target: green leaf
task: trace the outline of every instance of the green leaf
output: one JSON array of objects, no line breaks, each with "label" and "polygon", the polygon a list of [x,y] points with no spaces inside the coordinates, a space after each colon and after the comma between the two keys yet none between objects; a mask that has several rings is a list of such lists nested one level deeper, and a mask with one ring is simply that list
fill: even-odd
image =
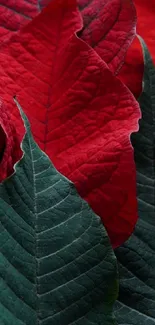
[{"label": "green leaf", "polygon": [[77,193],[73,184],[56,170],[47,156],[39,148],[33,139],[28,121],[21,110],[26,129],[26,134],[22,143],[23,157],[16,165],[14,174],[0,185],[0,296],[0,325],[91,325],[95,324],[102,325],[116,324],[112,311],[113,304],[117,296],[117,263],[106,232],[99,217],[95,215],[86,202],[82,200]]},{"label": "green leaf", "polygon": [[140,129],[138,133],[133,135],[132,141],[135,151],[135,159],[137,171],[137,184],[139,215],[139,219],[134,232],[130,238],[123,246],[116,250],[116,255],[119,261],[120,281],[120,290],[119,299],[116,303],[115,308],[115,313],[118,323],[122,325],[155,325],[155,68],[146,46],[142,39],[140,39],[143,49],[145,67],[143,85],[143,91],[139,101],[142,112],[142,118],[140,122]]}]

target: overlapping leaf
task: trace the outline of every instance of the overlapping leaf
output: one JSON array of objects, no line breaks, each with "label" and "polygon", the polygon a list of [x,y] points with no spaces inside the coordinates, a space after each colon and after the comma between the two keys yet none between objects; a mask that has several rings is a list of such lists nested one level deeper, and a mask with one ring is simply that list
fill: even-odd
[{"label": "overlapping leaf", "polygon": [[67,325],[95,324],[115,325],[115,320],[112,314],[112,306],[117,294],[117,263],[106,232],[99,217],[95,215],[88,205],[78,195],[73,184],[60,174],[56,170],[49,159],[39,148],[33,139],[27,119],[22,113],[25,122],[26,132],[22,145],[24,156],[15,166],[15,173],[0,185],[0,241],[1,245],[0,260],[0,323],[7,325],[53,325],[60,324]]},{"label": "overlapping leaf", "polygon": [[[136,13],[133,1],[131,0],[77,0],[78,5],[83,19],[83,29],[79,32],[79,36],[85,41],[92,47],[93,47],[100,56],[109,66],[111,70],[116,74],[118,74],[119,70],[123,64],[125,55],[135,35],[136,29]],[[41,3],[42,7],[45,7],[51,0],[42,0]],[[121,77],[125,77],[123,76],[121,71]]]},{"label": "overlapping leaf", "polygon": [[[144,71],[143,57],[140,44],[136,39],[129,49],[126,57],[125,62],[119,74],[119,78],[128,86],[131,91],[137,98],[140,96],[142,89],[143,69]],[[155,5],[154,0],[146,1],[148,0],[134,0],[135,5],[137,13],[137,33],[142,36],[147,43],[149,49],[152,56],[153,61],[155,62],[155,53],[154,49],[155,39],[155,23],[154,19],[155,15]],[[149,17],[149,28],[146,28],[148,21]]]},{"label": "overlapping leaf", "polygon": [[132,0],[92,0],[94,1],[86,0],[78,0],[79,7],[81,11],[84,23],[83,30],[79,33],[80,37],[86,41],[89,45],[93,47],[100,56],[109,66],[112,72],[117,74],[124,61],[124,57],[129,46],[132,40],[135,35],[136,18],[136,14],[134,6]]},{"label": "overlapping leaf", "polygon": [[[12,36],[9,41],[5,42],[1,48],[0,54],[1,62],[0,72],[2,77],[1,92],[9,107],[13,95],[17,95],[32,124],[32,131],[41,148],[46,151],[58,170],[74,182],[81,196],[86,199],[97,214],[101,216],[107,229],[113,245],[116,246],[123,242],[131,234],[137,218],[137,210],[135,176],[135,169],[132,150],[129,139],[130,133],[136,130],[139,116],[139,110],[136,102],[126,88],[113,75],[106,65],[89,46],[74,35],[81,25],[81,18],[76,8],[76,1],[53,0],[47,8],[18,34]],[[15,122],[20,135],[23,134],[16,113],[13,109]]]},{"label": "overlapping leaf", "polygon": [[141,41],[143,46],[145,64],[144,79],[144,89],[139,101],[142,111],[142,119],[140,122],[140,132],[134,136],[132,140],[135,150],[135,156],[137,171],[137,182],[139,213],[139,220],[135,229],[134,233],[126,243],[120,248],[116,250],[116,255],[120,263],[120,291],[119,300],[116,305],[116,317],[119,324],[142,325],[151,325],[155,324],[155,242],[154,238],[155,228],[155,147],[155,68],[150,57],[150,55],[143,41]]},{"label": "overlapping leaf", "polygon": [[[90,44],[105,61],[115,73],[119,72],[118,75],[119,79],[124,82],[137,99],[141,91],[143,70],[143,62],[139,44],[135,41],[130,48],[124,63],[124,57],[129,46],[135,34],[135,28],[136,18],[135,11],[132,0],[95,0],[91,1],[87,0],[78,0],[79,8],[82,15],[84,26],[83,30],[80,32],[80,36]],[[20,0],[16,1],[8,0],[0,0],[0,43],[4,41],[10,34],[15,32],[32,19],[45,7],[53,0],[29,0],[29,2]],[[140,32],[148,38],[147,29],[143,30],[143,20],[147,17],[146,12],[148,10],[150,15],[150,8],[151,10],[151,17],[153,17],[152,12],[153,14],[152,2],[147,2],[147,9],[144,0],[143,5],[135,0],[134,2],[138,11],[138,28]],[[152,43],[154,40],[153,32],[154,28],[148,30],[153,34],[149,39],[149,44],[153,54]],[[153,20],[151,19],[152,27],[153,25]],[[121,67],[123,68],[119,71]]]},{"label": "overlapping leaf", "polygon": [[[125,54],[135,34],[136,16],[135,9],[132,0],[90,0],[77,0],[77,3],[81,12],[84,26],[82,32],[80,32],[80,37],[86,41],[89,45],[93,47],[114,73],[117,73],[123,63]],[[11,32],[17,31],[25,24],[34,17],[53,0],[30,0],[29,2],[20,0],[16,1],[8,0],[0,0],[0,41],[6,38],[6,35]]]},{"label": "overlapping leaf", "polygon": [[[135,2],[138,17],[137,30],[138,34],[140,35],[147,41],[148,47],[152,56],[153,62],[155,62],[155,51],[154,47],[155,39],[155,20],[154,22],[155,11],[154,0],[150,0],[148,3],[147,0],[140,1],[142,0],[134,0]],[[149,18],[149,28],[145,28],[146,25],[148,20],[148,16]]]},{"label": "overlapping leaf", "polygon": [[6,39],[10,34],[10,33],[15,32],[21,28],[21,26],[22,26],[28,22],[33,18],[39,13],[41,9],[38,0],[31,0],[27,1],[19,0],[11,1],[13,0],[0,0],[0,43]]}]

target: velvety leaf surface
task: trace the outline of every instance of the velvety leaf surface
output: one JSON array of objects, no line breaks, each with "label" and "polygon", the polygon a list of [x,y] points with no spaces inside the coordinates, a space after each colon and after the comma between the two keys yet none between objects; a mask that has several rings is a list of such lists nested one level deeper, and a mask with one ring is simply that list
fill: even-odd
[{"label": "velvety leaf surface", "polygon": [[79,34],[81,38],[87,42],[91,47],[93,47],[103,60],[106,62],[113,73],[117,74],[124,61],[124,57],[129,46],[132,40],[135,35],[136,18],[136,14],[134,6],[132,0],[90,0],[78,0],[78,4],[82,15],[84,26],[82,30]]},{"label": "velvety leaf surface", "polygon": [[119,324],[142,325],[151,325],[155,324],[155,239],[154,241],[155,226],[155,147],[155,67],[154,67],[149,53],[143,41],[141,41],[143,46],[145,64],[144,79],[144,85],[143,92],[139,100],[142,112],[142,119],[140,122],[140,130],[137,134],[133,136],[132,140],[135,150],[135,158],[137,170],[137,184],[139,211],[139,220],[136,226],[134,233],[126,243],[120,248],[116,250],[116,255],[120,263],[119,265],[120,273],[120,289],[119,300],[116,304],[115,314]]},{"label": "velvety leaf surface", "polygon": [[[134,0],[136,8],[138,18],[137,29],[137,33],[143,37],[146,41],[154,63],[155,61],[155,50],[154,46],[155,40],[155,19],[154,21],[155,13],[155,9],[154,0],[150,0],[149,2],[146,0]],[[148,17],[149,19],[149,28],[145,28],[148,21]]]},{"label": "velvety leaf surface", "polygon": [[132,44],[129,48],[126,55],[124,64],[123,65],[119,72],[119,79],[127,86],[137,99],[138,99],[142,91],[142,84],[144,68],[144,63],[142,50],[138,37],[135,37],[135,38]]},{"label": "velvety leaf surface", "polygon": [[[117,73],[123,63],[125,54],[135,34],[136,14],[132,0],[78,0],[77,3],[81,12],[84,26],[79,35],[84,40],[91,46],[93,47],[114,73]],[[6,38],[9,32],[13,32],[18,30],[25,24],[34,17],[53,0],[31,0],[27,1],[19,0],[11,1],[13,0],[0,0],[0,41]]]},{"label": "velvety leaf surface", "polygon": [[38,0],[28,0],[30,1],[22,0],[0,0],[0,43],[6,39],[10,34],[10,33],[15,32],[20,29],[20,27],[27,23],[28,22],[33,18],[40,12],[41,8]]},{"label": "velvety leaf surface", "polygon": [[[142,88],[143,71],[144,69],[143,60],[141,51],[141,47],[138,41],[134,41],[132,45],[129,49],[126,56],[125,63],[122,68],[119,74],[119,78],[126,84],[134,95],[138,98],[141,92]],[[155,19],[154,20],[155,14],[155,4],[154,0],[146,1],[148,0],[134,0],[135,5],[137,13],[137,33],[142,36],[147,44],[154,63],[155,61]],[[146,28],[148,22],[149,18],[149,28]]]},{"label": "velvety leaf surface", "polygon": [[1,324],[10,325],[54,325],[58,324],[69,325],[88,325],[97,324],[114,325],[115,321],[112,313],[112,306],[117,294],[117,263],[106,232],[99,217],[95,215],[86,202],[82,200],[76,191],[74,185],[57,171],[47,156],[40,149],[34,141],[32,137],[29,124],[26,118],[22,113],[25,122],[26,132],[22,145],[24,156],[16,165],[14,174],[0,185],[0,241],[1,245],[0,260],[0,316]]},{"label": "velvety leaf surface", "polygon": [[0,181],[1,181],[7,177],[10,176],[13,171],[13,167],[17,160],[19,160],[21,156],[21,153],[19,140],[14,126],[10,118],[9,113],[6,106],[1,102],[0,103]]},{"label": "velvety leaf surface", "polygon": [[22,130],[19,124],[20,120],[15,110],[10,107],[13,95],[17,95],[32,124],[32,131],[35,138],[41,147],[49,156],[59,171],[74,182],[81,196],[86,199],[94,210],[103,220],[113,245],[117,246],[126,240],[131,233],[137,219],[136,182],[135,168],[132,149],[129,139],[131,132],[136,131],[139,114],[138,105],[130,93],[125,87],[111,72],[93,49],[89,48],[88,45],[75,36],[75,32],[81,27],[81,18],[77,10],[75,1],[69,1],[69,6],[65,0],[55,0],[37,17],[20,32],[9,39],[1,48],[0,54],[1,62],[0,72],[3,77],[1,84],[1,92],[5,101],[13,112],[17,130],[22,134]]}]

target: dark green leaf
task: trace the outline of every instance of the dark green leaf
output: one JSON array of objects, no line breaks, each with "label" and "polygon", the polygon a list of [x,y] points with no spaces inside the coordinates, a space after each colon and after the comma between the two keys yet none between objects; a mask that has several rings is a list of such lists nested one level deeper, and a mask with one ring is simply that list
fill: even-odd
[{"label": "dark green leaf", "polygon": [[112,312],[112,307],[117,295],[117,274],[116,259],[110,245],[108,237],[99,217],[95,215],[86,202],[81,199],[75,190],[74,185],[59,173],[51,163],[49,159],[39,148],[34,141],[31,134],[29,124],[25,116],[21,111],[27,132],[22,144],[24,154],[22,160],[16,164],[14,174],[0,185],[0,296],[0,325],[91,325],[95,324],[102,325],[114,325],[115,321]]},{"label": "dark green leaf", "polygon": [[155,68],[153,65],[152,60],[144,42],[140,39],[142,44],[144,56],[145,67],[143,85],[143,92],[139,100],[140,105],[142,112],[142,118],[140,122],[140,129],[138,133],[133,135],[132,141],[135,151],[135,159],[137,171],[137,184],[139,215],[139,220],[135,229],[134,233],[130,238],[123,246],[116,250],[116,255],[119,261],[120,281],[120,290],[119,299],[116,303],[115,308],[115,314],[119,325],[155,325]]}]

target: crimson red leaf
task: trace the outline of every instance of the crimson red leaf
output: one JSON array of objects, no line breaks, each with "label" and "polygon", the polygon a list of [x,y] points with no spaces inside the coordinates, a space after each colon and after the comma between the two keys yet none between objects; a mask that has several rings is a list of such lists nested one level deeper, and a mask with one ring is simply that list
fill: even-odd
[{"label": "crimson red leaf", "polygon": [[80,37],[88,43],[92,47],[93,47],[100,56],[109,66],[112,71],[117,74],[124,61],[124,57],[129,46],[132,40],[135,35],[136,18],[136,14],[134,6],[132,0],[78,0],[79,8],[80,8],[84,23],[84,29],[79,33]]},{"label": "crimson red leaf", "polygon": [[[127,54],[125,62],[121,71],[120,72],[119,77],[130,89],[137,98],[138,98],[142,90],[142,82],[144,66],[142,51],[141,46],[138,40],[135,40],[132,45]],[[137,33],[143,37],[147,44],[154,62],[155,62],[155,19],[154,20],[155,14],[155,5],[154,0],[146,1],[148,0],[134,0],[137,12]],[[149,16],[149,28],[146,28],[148,21]]]},{"label": "crimson red leaf", "polygon": [[126,56],[124,65],[122,67],[119,73],[119,79],[126,84],[126,85],[134,95],[137,99],[138,98],[142,90],[142,82],[144,66],[143,57],[141,46],[137,37],[133,41],[132,45],[129,49]]},{"label": "crimson red leaf", "polygon": [[32,0],[26,1],[20,0],[16,1],[8,0],[0,0],[0,42],[1,42],[8,37],[10,33],[17,31],[22,26],[28,22],[33,18],[39,13],[41,9],[38,3],[38,0]]},{"label": "crimson red leaf", "polygon": [[[155,18],[154,20],[155,14],[155,5],[154,0],[146,1],[148,0],[134,0],[137,12],[138,20],[137,29],[137,33],[140,35],[147,41],[148,47],[151,53],[151,55],[155,63],[155,48],[154,43],[155,45]],[[146,27],[148,23],[148,16],[149,18],[149,28],[146,28]]]},{"label": "crimson red leaf", "polygon": [[138,105],[128,90],[112,73],[96,53],[87,44],[76,37],[75,32],[81,27],[81,18],[77,9],[75,0],[53,0],[48,7],[19,33],[11,37],[1,48],[0,58],[1,62],[0,73],[3,78],[0,86],[3,97],[12,110],[20,135],[22,130],[19,124],[19,119],[16,119],[17,113],[10,105],[12,96],[16,94],[19,101],[31,122],[33,134],[38,143],[47,153],[54,163],[58,170],[74,182],[81,196],[87,200],[96,213],[100,215],[107,229],[113,245],[115,247],[124,242],[131,233],[137,218],[137,211],[135,169],[133,157],[133,153],[129,139],[130,133],[137,130],[137,123],[139,116],[139,110]]},{"label": "crimson red leaf", "polygon": [[16,131],[11,121],[8,113],[6,108],[1,101],[0,106],[0,181],[4,180],[6,177],[10,176],[13,171],[13,167],[16,162],[20,159],[21,155],[21,153],[19,141],[17,136]]},{"label": "crimson red leaf", "polygon": [[[77,0],[84,22],[84,27],[80,34],[81,38],[94,48],[101,57],[109,66],[114,73],[117,73],[121,66],[122,66],[125,54],[135,34],[136,15],[132,0]],[[16,1],[8,0],[0,0],[0,35],[1,41],[7,37],[10,32],[14,32],[20,29],[20,27],[36,16],[51,0],[34,0],[24,1],[20,0]]]}]

